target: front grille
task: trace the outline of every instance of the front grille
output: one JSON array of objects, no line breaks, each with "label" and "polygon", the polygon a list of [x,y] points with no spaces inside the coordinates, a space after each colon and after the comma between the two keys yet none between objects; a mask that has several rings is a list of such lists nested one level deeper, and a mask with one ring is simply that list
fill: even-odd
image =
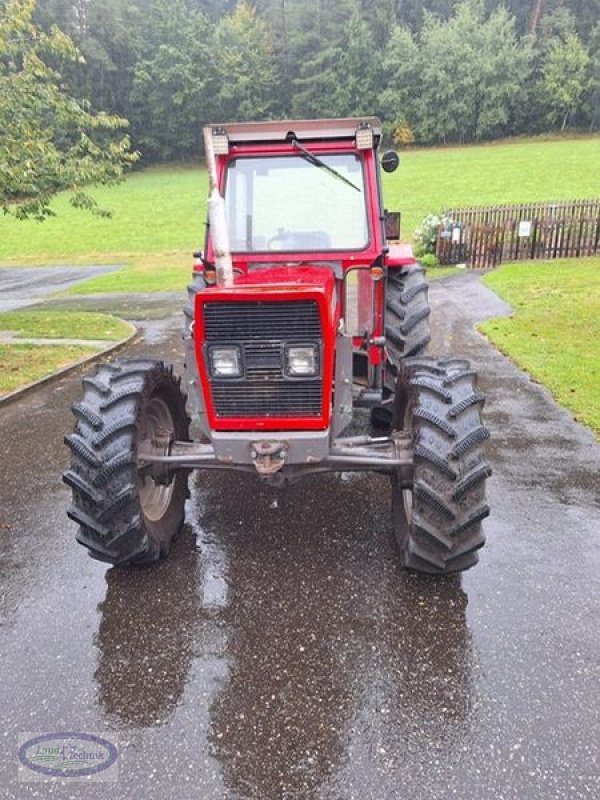
[{"label": "front grille", "polygon": [[288,302],[207,302],[204,307],[205,329],[205,338],[207,342],[256,340],[313,341],[321,338],[321,329],[318,305],[315,301],[292,301]]},{"label": "front grille", "polygon": [[287,302],[207,302],[204,308],[204,337],[207,344],[223,343],[239,345],[242,349],[244,365],[244,378],[237,380],[211,379],[212,396],[216,415],[221,418],[278,417],[321,417],[323,377],[289,379],[284,372],[284,348],[290,344],[314,344],[321,348],[322,336],[319,308],[315,301],[291,301]]}]

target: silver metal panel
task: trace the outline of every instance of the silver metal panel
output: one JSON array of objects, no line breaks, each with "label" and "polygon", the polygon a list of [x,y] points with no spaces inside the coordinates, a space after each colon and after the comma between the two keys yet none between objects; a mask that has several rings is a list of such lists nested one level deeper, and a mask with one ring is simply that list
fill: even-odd
[{"label": "silver metal panel", "polygon": [[216,459],[225,463],[244,464],[252,464],[252,446],[259,442],[285,442],[287,446],[286,464],[299,464],[316,463],[326,458],[329,453],[330,430],[323,431],[263,432],[211,432],[211,439]]},{"label": "silver metal panel", "polygon": [[351,337],[338,334],[336,338],[336,355],[334,389],[334,401],[332,427],[332,434],[335,439],[352,421],[352,369],[353,365],[352,342]]}]

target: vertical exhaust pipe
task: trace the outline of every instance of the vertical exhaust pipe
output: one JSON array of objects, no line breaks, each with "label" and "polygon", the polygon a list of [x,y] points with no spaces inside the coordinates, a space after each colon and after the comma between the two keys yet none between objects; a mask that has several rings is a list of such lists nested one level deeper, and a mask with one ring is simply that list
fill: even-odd
[{"label": "vertical exhaust pipe", "polygon": [[208,218],[215,257],[215,265],[217,285],[221,287],[233,287],[233,270],[225,211],[225,202],[218,189],[216,158],[214,151],[212,131],[212,127],[206,126],[203,131],[204,135],[205,155],[209,178]]}]

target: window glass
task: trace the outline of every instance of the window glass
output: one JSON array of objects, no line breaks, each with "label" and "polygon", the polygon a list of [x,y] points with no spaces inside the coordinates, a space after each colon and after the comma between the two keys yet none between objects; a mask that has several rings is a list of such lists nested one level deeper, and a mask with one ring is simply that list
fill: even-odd
[{"label": "window glass", "polygon": [[298,155],[277,157],[241,158],[233,160],[228,167],[225,191],[226,210],[231,248],[235,252],[359,250],[368,245],[368,231],[363,172],[360,159],[354,153],[318,156],[333,172]]}]

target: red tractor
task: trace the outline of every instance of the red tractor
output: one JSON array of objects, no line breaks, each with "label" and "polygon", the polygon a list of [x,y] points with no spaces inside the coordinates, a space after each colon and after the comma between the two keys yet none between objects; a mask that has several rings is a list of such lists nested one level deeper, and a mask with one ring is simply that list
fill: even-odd
[{"label": "red tractor", "polygon": [[[317,473],[373,470],[390,475],[393,525],[403,566],[416,571],[442,575],[474,566],[484,539],[480,524],[490,511],[485,501],[485,482],[490,473],[482,446],[489,435],[480,418],[484,400],[468,362],[459,358],[435,358],[424,355],[429,341],[429,310],[424,272],[408,246],[391,241],[399,237],[399,215],[384,211],[378,154],[382,126],[376,118],[231,124],[204,129],[211,190],[205,251],[197,256],[184,314],[185,394],[172,369],[161,361],[137,358],[102,364],[93,377],[84,378],[84,399],[74,405],[76,431],[65,438],[73,459],[64,479],[74,492],[69,515],[81,527],[77,538],[96,558],[114,564],[148,563],[164,556],[183,521],[189,471],[196,469],[242,470],[277,486]],[[360,407],[370,409],[375,435],[344,435]],[[399,159],[390,151],[380,159],[384,170],[393,171]],[[190,421],[199,435],[190,438]]]}]

